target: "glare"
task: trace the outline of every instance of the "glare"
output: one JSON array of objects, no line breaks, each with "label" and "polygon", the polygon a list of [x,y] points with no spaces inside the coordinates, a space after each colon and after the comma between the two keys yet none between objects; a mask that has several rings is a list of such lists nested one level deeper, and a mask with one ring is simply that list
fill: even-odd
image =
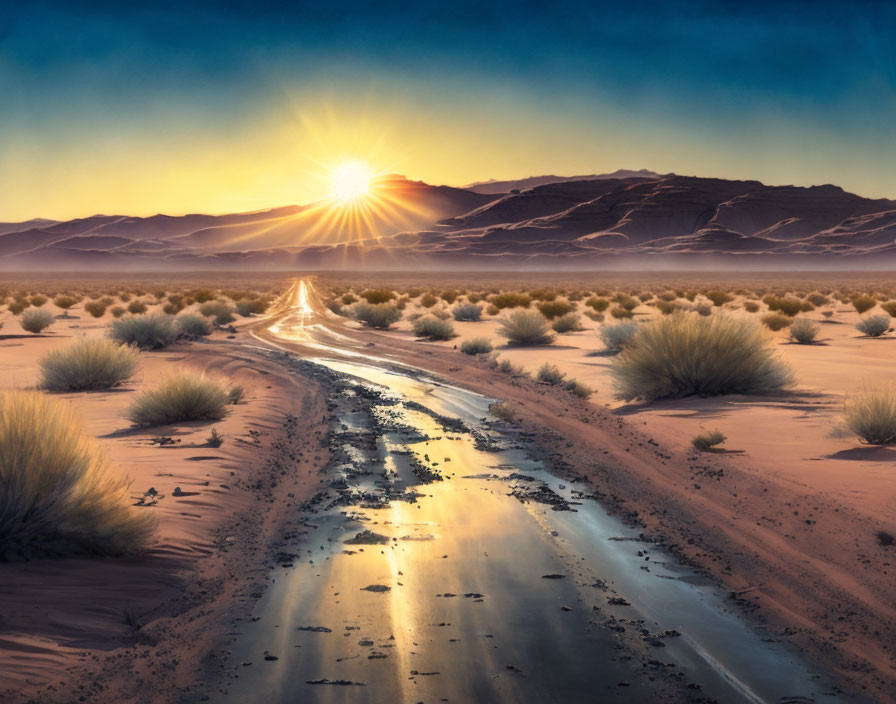
[{"label": "glare", "polygon": [[335,198],[344,203],[356,202],[369,194],[372,173],[365,163],[355,161],[343,163],[334,170],[332,176],[332,191]]}]

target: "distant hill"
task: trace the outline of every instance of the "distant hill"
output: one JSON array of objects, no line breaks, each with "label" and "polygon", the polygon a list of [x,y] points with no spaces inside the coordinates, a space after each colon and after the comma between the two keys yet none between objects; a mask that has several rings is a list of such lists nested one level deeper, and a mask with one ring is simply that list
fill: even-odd
[{"label": "distant hill", "polygon": [[559,183],[575,181],[638,178],[645,178],[656,179],[661,175],[646,169],[636,170],[628,170],[620,169],[612,173],[575,176],[568,177],[552,175],[535,176],[517,180],[507,180],[503,181],[493,180],[475,183],[465,186],[466,189],[485,194],[502,194],[517,190],[522,190],[552,183]]},{"label": "distant hill", "polygon": [[757,182],[669,175],[647,175],[642,171],[626,177],[552,177],[549,183],[497,193],[430,185],[390,175],[378,183],[369,204],[343,207],[325,202],[237,214],[135,217],[100,215],[63,222],[39,221],[0,226],[0,268],[7,270],[111,269],[178,270],[198,268],[407,269],[527,267],[580,269],[625,266],[738,267],[750,262],[765,268],[878,267],[896,265],[896,201],[864,198],[833,186],[770,186]]}]

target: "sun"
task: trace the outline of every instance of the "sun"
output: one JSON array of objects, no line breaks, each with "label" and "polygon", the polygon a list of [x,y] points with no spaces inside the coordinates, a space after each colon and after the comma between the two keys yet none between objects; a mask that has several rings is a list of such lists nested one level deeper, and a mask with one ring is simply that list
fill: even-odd
[{"label": "sun", "polygon": [[349,161],[341,164],[332,171],[332,196],[344,204],[354,203],[366,197],[370,191],[372,172],[367,165],[359,161]]}]

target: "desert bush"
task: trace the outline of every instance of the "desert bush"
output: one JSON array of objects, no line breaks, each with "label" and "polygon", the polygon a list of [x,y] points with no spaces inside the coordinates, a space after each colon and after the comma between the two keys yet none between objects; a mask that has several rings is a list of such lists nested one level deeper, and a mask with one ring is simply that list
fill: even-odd
[{"label": "desert bush", "polygon": [[599,336],[607,349],[616,352],[620,351],[631,342],[638,329],[638,324],[630,321],[602,325],[599,331]]},{"label": "desert bush", "polygon": [[149,515],[138,513],[128,505],[127,480],[119,473],[111,470],[98,444],[84,433],[69,405],[34,392],[0,391],[0,484],[3,488],[3,499],[0,505],[0,553],[15,554],[25,558],[36,556],[61,556],[80,553],[110,555],[136,552],[148,545],[154,525]]},{"label": "desert bush", "polygon": [[206,317],[193,313],[185,313],[176,318],[176,324],[178,329],[185,334],[194,337],[211,335],[212,331],[212,326]]},{"label": "desert bush", "polygon": [[553,330],[558,333],[565,333],[579,331],[584,329],[581,323],[580,317],[578,314],[570,312],[555,319],[552,324]]},{"label": "desert bush", "polygon": [[482,311],[482,306],[471,303],[460,303],[452,309],[452,313],[456,321],[478,321],[481,319]]},{"label": "desert bush", "polygon": [[128,409],[128,417],[136,426],[155,426],[195,420],[220,420],[226,415],[229,398],[227,389],[219,382],[194,373],[181,372],[164,380],[156,388],[147,390],[137,397]]},{"label": "desert bush", "polygon": [[656,302],[656,309],[663,315],[669,315],[682,307],[675,301],[669,301],[662,299],[658,299]]},{"label": "desert bush", "polygon": [[490,366],[497,371],[501,373],[513,376],[526,376],[527,374],[523,368],[519,365],[513,364],[509,359],[498,359],[496,357],[491,360]]},{"label": "desert bush", "polygon": [[95,318],[101,318],[105,314],[106,306],[100,300],[86,302],[83,310]]},{"label": "desert bush", "polygon": [[818,325],[808,319],[803,317],[798,317],[791,323],[789,332],[792,339],[799,344],[810,344],[814,342],[819,330]]},{"label": "desert bush", "polygon": [[25,301],[15,300],[9,303],[8,308],[9,312],[14,315],[18,315],[22,313],[25,309],[29,307],[29,303]]},{"label": "desert bush", "polygon": [[126,303],[131,300],[131,296],[127,292],[123,292],[119,295],[119,299],[122,303]]},{"label": "desert bush", "polygon": [[492,296],[489,300],[490,303],[500,310],[511,308],[520,307],[525,308],[529,306],[532,300],[530,296],[525,294],[510,292],[503,292]]},{"label": "desert bush", "polygon": [[639,304],[639,300],[623,294],[618,294],[614,299],[619,307],[630,312],[635,310]]},{"label": "desert bush", "polygon": [[848,400],[845,408],[844,417],[848,428],[866,443],[878,445],[890,444],[896,442],[896,385],[889,383],[866,390]]},{"label": "desert bush", "polygon": [[633,312],[619,306],[615,306],[609,310],[611,317],[621,320],[633,318]]},{"label": "desert bush", "polygon": [[559,317],[566,315],[574,311],[574,306],[567,301],[561,300],[539,302],[536,307],[549,321]]},{"label": "desert bush", "polygon": [[134,300],[129,303],[127,307],[127,311],[132,314],[137,315],[145,313],[147,310],[147,304],[141,300]]},{"label": "desert bush", "polygon": [[604,313],[600,313],[593,310],[585,310],[584,315],[590,319],[597,322],[603,322],[605,318]]},{"label": "desert bush", "polygon": [[789,385],[793,378],[790,369],[773,354],[770,340],[753,319],[721,314],[703,318],[686,312],[655,319],[641,326],[633,340],[615,358],[611,369],[617,397],[625,400],[675,398],[693,395],[707,396],[736,393],[749,394],[763,393]]},{"label": "desert bush", "polygon": [[202,304],[214,300],[215,296],[214,292],[208,289],[202,288],[193,290],[189,293],[189,297],[197,303]]},{"label": "desert bush", "polygon": [[826,318],[830,318],[833,317],[834,312],[831,310],[824,310],[826,311],[822,311],[822,315]]},{"label": "desert bush", "polygon": [[38,334],[47,328],[53,323],[54,319],[53,315],[47,310],[35,308],[31,308],[23,311],[20,322],[21,327],[28,332]]},{"label": "desert bush", "polygon": [[389,328],[391,324],[396,322],[401,319],[401,313],[393,304],[389,303],[371,304],[365,301],[361,301],[351,306],[350,312],[352,316],[369,327],[379,329],[385,329]]},{"label": "desert bush", "polygon": [[243,317],[248,317],[254,314],[257,315],[261,315],[267,310],[268,302],[262,299],[243,299],[238,302],[236,306],[237,313]]},{"label": "desert bush", "polygon": [[439,299],[431,293],[428,292],[421,295],[419,303],[421,307],[430,308],[436,304]]},{"label": "desert bush", "polygon": [[556,385],[562,382],[566,376],[565,373],[560,371],[557,365],[548,362],[544,362],[538,369],[536,373],[537,380],[551,385]]},{"label": "desert bush", "polygon": [[110,312],[115,319],[120,318],[126,312],[124,308],[120,306],[115,306],[110,309]]},{"label": "desert bush", "polygon": [[207,444],[211,447],[216,448],[220,447],[223,443],[223,438],[217,431],[214,427],[207,439]]},{"label": "desert bush", "polygon": [[876,300],[874,297],[866,295],[858,295],[853,297],[851,301],[855,309],[860,315],[868,311],[876,305]]},{"label": "desert bush", "polygon": [[328,300],[323,303],[330,311],[338,315],[344,315],[343,306],[339,300]]},{"label": "desert bush", "polygon": [[201,305],[199,309],[200,314],[207,317],[213,317],[215,326],[221,326],[230,324],[235,320],[234,315],[234,308],[223,301],[210,301]]},{"label": "desert bush", "polygon": [[440,297],[449,305],[454,303],[457,299],[460,294],[457,290],[446,290],[441,292]]},{"label": "desert bush", "polygon": [[53,300],[54,305],[66,311],[77,303],[79,299],[73,296],[62,294],[56,296]]},{"label": "desert bush", "polygon": [[780,297],[769,295],[763,299],[766,303],[770,311],[777,311],[785,316],[792,317],[802,311],[804,303],[800,299],[792,297]]},{"label": "desert bush", "polygon": [[455,334],[453,325],[450,320],[443,320],[437,317],[431,315],[427,315],[416,320],[413,325],[413,330],[415,335],[435,340],[446,340],[452,338]]},{"label": "desert bush", "polygon": [[881,314],[879,315],[871,315],[864,318],[856,325],[856,329],[862,333],[870,337],[879,337],[889,331],[891,319],[889,315]]},{"label": "desert bush", "polygon": [[515,407],[505,402],[494,402],[489,407],[489,413],[496,418],[507,423],[515,423],[517,415]]},{"label": "desert bush", "polygon": [[590,397],[594,393],[594,389],[587,385],[579,381],[574,380],[570,380],[563,386],[569,391],[579,398],[586,399]]},{"label": "desert bush", "polygon": [[361,293],[361,298],[365,299],[368,303],[373,305],[386,303],[392,300],[396,296],[391,290],[385,289],[367,289]]},{"label": "desert bush", "polygon": [[829,301],[828,297],[820,293],[814,292],[816,293],[811,293],[806,297],[809,302],[814,306],[818,307],[819,306],[826,305]]},{"label": "desert bush", "polygon": [[776,313],[769,313],[761,316],[761,322],[773,331],[778,331],[790,325],[792,321],[792,319],[786,316]]},{"label": "desert bush", "polygon": [[880,303],[880,307],[891,317],[896,317],[896,300],[886,301],[887,302]]},{"label": "desert bush", "polygon": [[604,312],[609,306],[609,302],[606,298],[590,297],[584,304],[592,308],[597,312]]},{"label": "desert bush", "polygon": [[341,301],[343,305],[350,305],[358,301],[357,297],[351,293],[347,293],[342,296]]},{"label": "desert bush", "polygon": [[711,290],[704,293],[704,296],[712,302],[715,307],[720,307],[726,303],[733,301],[735,298],[726,292],[718,290]]},{"label": "desert bush", "polygon": [[38,362],[41,372],[41,387],[48,390],[61,392],[111,388],[127,380],[136,372],[139,362],[139,353],[133,348],[117,344],[113,340],[102,338],[81,338],[63,348],[51,351]]},{"label": "desert bush", "polygon": [[696,435],[691,441],[693,446],[700,451],[706,451],[725,442],[727,438],[722,432],[717,429]]},{"label": "desert bush", "polygon": [[178,334],[173,315],[158,314],[131,315],[114,320],[110,326],[109,336],[121,344],[134,346],[144,350],[161,349],[175,342]]},{"label": "desert bush", "polygon": [[543,345],[550,344],[555,337],[546,318],[539,311],[521,310],[514,310],[501,320],[498,330],[499,334],[507,338],[511,344],[520,345]]},{"label": "desert bush", "polygon": [[235,385],[228,390],[228,403],[231,405],[237,405],[242,402],[245,396],[245,388],[241,385]]},{"label": "desert bush", "polygon": [[28,300],[31,305],[37,307],[41,307],[47,302],[48,298],[45,296],[40,294],[36,294],[31,296]]},{"label": "desert bush", "polygon": [[743,305],[745,311],[751,313],[755,313],[759,311],[760,307],[759,303],[755,301],[745,301]]},{"label": "desert bush", "polygon": [[552,289],[539,288],[535,289],[529,289],[528,294],[532,300],[545,302],[546,301],[554,301],[557,297],[557,292]]},{"label": "desert bush", "polygon": [[465,340],[461,343],[460,350],[463,353],[469,355],[474,355],[491,353],[493,350],[493,344],[488,338],[482,337],[478,337]]}]

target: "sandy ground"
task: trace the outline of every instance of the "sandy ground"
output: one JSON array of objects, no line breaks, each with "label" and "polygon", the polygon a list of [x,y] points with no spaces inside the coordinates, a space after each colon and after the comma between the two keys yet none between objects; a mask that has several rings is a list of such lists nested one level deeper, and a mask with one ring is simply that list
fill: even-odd
[{"label": "sandy ground", "polygon": [[[587,330],[558,336],[553,345],[529,349],[497,347],[500,355],[533,372],[546,360],[598,390],[587,404],[542,385],[520,382],[527,394],[502,388],[492,392],[517,404],[527,427],[539,435],[546,453],[554,456],[558,470],[585,474],[627,513],[728,586],[740,601],[775,628],[776,636],[792,641],[826,663],[859,692],[870,690],[887,702],[896,690],[896,614],[892,574],[893,548],[880,545],[876,531],[896,532],[896,479],[893,448],[865,446],[843,431],[842,410],[846,397],[864,385],[894,380],[891,361],[896,336],[870,340],[854,330],[859,315],[839,304],[830,323],[817,312],[806,314],[820,323],[819,343],[809,346],[790,344],[785,331],[773,334],[776,349],[796,374],[796,386],[788,392],[762,397],[733,396],[626,405],[614,399],[609,371],[612,361],[596,334],[597,323],[583,317]],[[487,336],[500,346],[496,319],[487,317],[480,323],[456,323],[457,338],[447,342],[413,342],[422,349],[452,349],[467,337]],[[701,430],[715,428],[728,435],[725,454],[696,453],[689,442]],[[455,353],[446,372],[454,379],[466,379],[467,356]],[[395,340],[414,340],[405,321],[403,333],[384,333]],[[527,393],[539,386],[545,400],[533,405]],[[649,306],[638,307],[636,320],[656,314]],[[609,435],[597,431],[602,424],[610,429]],[[648,455],[639,463],[634,452]],[[427,354],[430,369],[437,363]]]},{"label": "sandy ground", "polygon": [[[821,344],[801,346],[788,343],[783,332],[776,334],[776,347],[795,372],[798,385],[792,391],[768,397],[730,397],[624,406],[613,399],[607,357],[589,319],[585,331],[560,336],[552,346],[525,350],[499,348],[500,354],[531,370],[547,360],[598,390],[588,403],[542,384],[500,375],[453,349],[465,337],[495,335],[495,320],[455,324],[460,337],[445,343],[415,341],[404,322],[396,332],[375,332],[333,319],[349,335],[373,343],[375,352],[427,368],[457,383],[517,404],[524,429],[556,472],[586,476],[610,507],[728,587],[736,602],[769,628],[770,637],[791,643],[840,679],[856,700],[891,701],[896,687],[893,549],[879,545],[876,531],[896,532],[896,478],[891,470],[896,450],[864,446],[838,431],[844,397],[865,382],[893,379],[889,360],[893,339],[860,338],[853,326],[859,316],[838,305],[832,322],[822,323]],[[121,645],[129,647],[128,669],[142,638],[164,642],[198,641],[213,631],[214,617],[247,585],[251,554],[283,517],[254,511],[258,498],[247,488],[253,475],[272,471],[268,460],[282,434],[284,414],[319,403],[306,381],[238,346],[245,337],[241,331],[234,342],[217,332],[212,342],[184,345],[145,355],[141,374],[123,391],[62,395],[82,412],[89,432],[101,438],[111,457],[132,479],[135,498],[151,486],[166,496],[152,509],[160,520],[159,544],[146,559],[130,561],[76,560],[0,565],[0,668],[9,674],[2,683],[27,694],[56,687],[74,675],[65,669],[77,665],[77,680],[97,683],[86,700],[128,689],[119,658]],[[135,392],[182,364],[226,375],[249,388],[247,402],[216,427],[227,439],[220,449],[204,447],[208,425],[130,432],[122,413]],[[34,384],[37,358],[46,350],[75,334],[99,334],[107,320],[59,320],[46,336],[24,338],[6,312],[0,345],[0,384],[7,388]],[[188,652],[173,648],[141,666],[136,681],[148,685],[169,670],[171,685],[187,686],[192,670]],[[728,437],[726,454],[696,453],[689,441],[699,430],[719,427]],[[309,453],[302,457],[291,494],[308,493],[324,460]],[[182,441],[171,448],[149,444],[159,434]],[[125,611],[150,625],[135,636]],[[238,538],[236,547],[221,550],[224,535]],[[197,495],[173,498],[174,486]],[[285,480],[270,492],[287,492]]]},{"label": "sandy ground", "polygon": [[[123,701],[141,690],[162,696],[166,688],[188,685],[201,648],[178,648],[173,643],[200,643],[213,628],[220,610],[228,607],[249,576],[245,569],[257,561],[252,552],[268,542],[259,537],[280,519],[265,506],[270,495],[285,490],[266,478],[275,473],[279,456],[307,445],[324,413],[305,413],[318,402],[313,391],[269,362],[236,353],[225,332],[216,332],[210,342],[177,344],[163,351],[144,353],[140,370],[130,383],[113,391],[54,395],[74,407],[88,434],[98,437],[113,466],[130,478],[134,502],[154,487],[160,497],[155,505],[133,509],[152,512],[159,524],[155,544],[146,556],[130,558],[49,560],[26,563],[0,563],[0,691],[2,701],[75,701],[68,688],[74,680],[82,683],[84,701]],[[176,370],[190,368],[245,386],[246,398],[222,422],[194,422],[134,431],[124,413],[136,394]],[[70,319],[58,319],[45,335],[21,337],[17,322],[7,314],[0,342],[0,387],[28,388],[38,382],[38,360],[47,351],[81,335],[102,335],[111,316],[95,321],[75,308]],[[316,470],[323,457],[294,457],[296,469],[291,493],[299,497],[316,487]],[[140,661],[138,651],[161,642],[167,645],[151,662]],[[206,441],[213,426],[225,438],[222,446],[213,449]],[[159,446],[160,437],[170,438],[174,444]],[[275,504],[285,508],[292,500]]]}]

